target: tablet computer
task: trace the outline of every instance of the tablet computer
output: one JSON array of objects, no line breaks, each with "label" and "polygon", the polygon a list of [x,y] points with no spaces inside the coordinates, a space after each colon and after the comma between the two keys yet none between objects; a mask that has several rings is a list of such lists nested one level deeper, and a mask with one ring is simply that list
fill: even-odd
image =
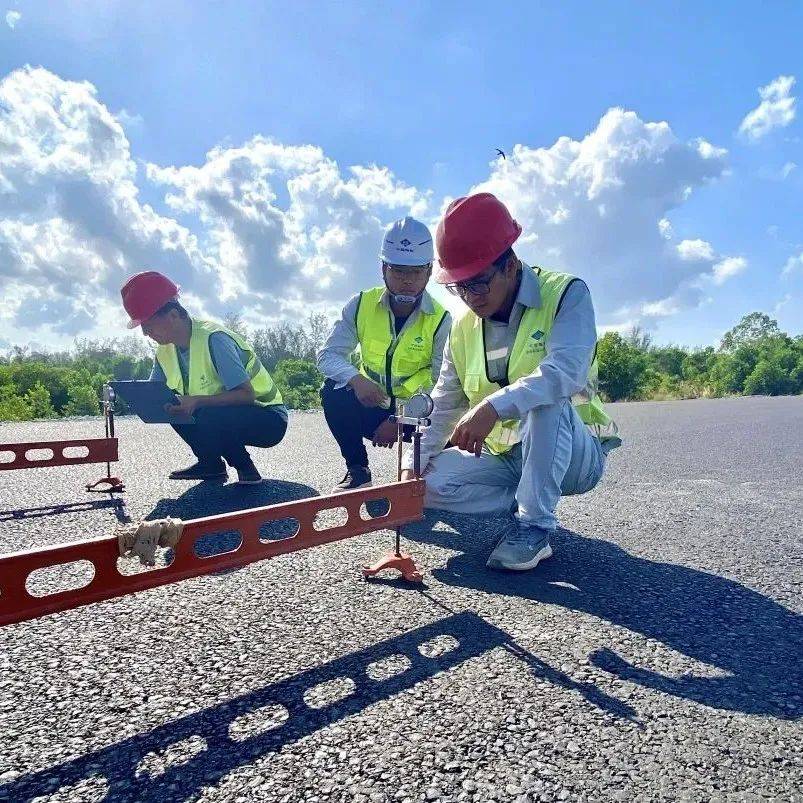
[{"label": "tablet computer", "polygon": [[150,423],[186,424],[195,422],[194,417],[190,416],[173,414],[166,411],[164,406],[177,403],[179,397],[164,382],[143,380],[123,380],[109,382],[115,393],[124,399],[133,413],[139,416],[142,421]]}]

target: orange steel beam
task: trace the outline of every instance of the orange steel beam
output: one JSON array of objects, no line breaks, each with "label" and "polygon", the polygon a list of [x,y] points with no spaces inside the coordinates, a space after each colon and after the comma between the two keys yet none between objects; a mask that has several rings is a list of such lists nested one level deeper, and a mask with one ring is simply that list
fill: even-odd
[{"label": "orange steel beam", "polygon": [[[13,452],[14,458],[10,461],[0,462],[0,470],[10,470],[108,462],[118,462],[118,438],[99,438],[97,439],[21,443],[10,443],[0,444],[0,456],[4,452]],[[27,456],[29,452],[34,450],[47,450],[51,451],[51,457],[42,459],[31,459]],[[88,451],[86,455],[75,457],[64,455],[66,448],[85,447]]]},{"label": "orange steel beam", "polygon": [[[186,521],[181,539],[175,549],[174,559],[168,566],[130,575],[122,575],[118,568],[119,551],[116,535],[41,549],[14,553],[0,558],[0,627],[206,574],[242,567],[257,561],[381,529],[391,529],[422,518],[425,481],[418,479],[326,496],[256,508]],[[31,595],[26,588],[27,577],[35,570],[85,560],[94,566],[94,575],[86,586],[40,597]],[[238,530],[242,538],[240,545],[232,551],[200,558],[193,548],[201,536]],[[268,522],[293,518],[299,525],[294,536],[274,541],[260,541],[260,527]],[[345,507],[348,518],[344,524],[319,530],[313,526],[317,512]],[[360,505],[375,500],[388,500],[390,510],[384,515],[366,520],[360,516]]]}]

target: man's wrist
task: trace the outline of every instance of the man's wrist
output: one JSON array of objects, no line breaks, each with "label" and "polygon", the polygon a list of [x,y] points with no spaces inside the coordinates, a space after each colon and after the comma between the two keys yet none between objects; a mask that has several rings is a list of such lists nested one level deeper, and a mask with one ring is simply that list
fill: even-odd
[{"label": "man's wrist", "polygon": [[517,411],[515,405],[509,403],[508,396],[504,391],[506,389],[501,389],[485,399],[485,400],[496,413],[499,420],[503,420],[512,419],[518,417]]}]

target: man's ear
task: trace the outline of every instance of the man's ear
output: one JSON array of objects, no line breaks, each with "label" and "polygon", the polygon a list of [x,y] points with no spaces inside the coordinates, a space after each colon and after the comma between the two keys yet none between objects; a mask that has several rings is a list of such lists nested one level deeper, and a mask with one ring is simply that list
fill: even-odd
[{"label": "man's ear", "polygon": [[512,264],[511,276],[515,276],[518,272],[521,267],[521,262],[517,256],[513,252],[508,260],[507,266],[509,269]]}]

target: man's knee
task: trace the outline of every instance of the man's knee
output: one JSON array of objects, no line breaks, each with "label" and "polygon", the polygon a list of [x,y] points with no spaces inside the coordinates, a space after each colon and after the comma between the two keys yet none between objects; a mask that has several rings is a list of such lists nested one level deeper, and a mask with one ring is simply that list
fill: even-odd
[{"label": "man's knee", "polygon": [[347,385],[340,388],[335,388],[335,383],[331,380],[327,379],[322,386],[320,393],[323,408],[325,412],[340,414],[358,411],[358,407],[359,403],[351,388]]}]

